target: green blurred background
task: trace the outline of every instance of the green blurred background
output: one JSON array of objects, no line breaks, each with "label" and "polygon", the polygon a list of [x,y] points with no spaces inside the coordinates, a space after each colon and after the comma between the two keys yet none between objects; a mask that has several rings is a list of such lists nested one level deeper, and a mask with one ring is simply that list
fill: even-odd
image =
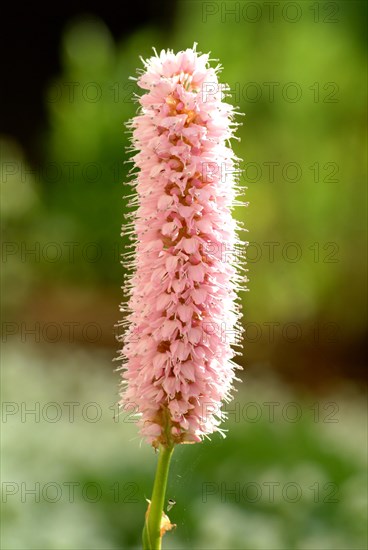
[{"label": "green blurred background", "polygon": [[[2,500],[4,549],[101,549],[138,548],[146,501],[150,495],[155,466],[154,452],[141,442],[130,416],[116,414],[118,375],[113,371],[117,345],[115,339],[124,268],[118,259],[126,244],[119,236],[123,220],[128,136],[123,124],[137,112],[132,94],[139,92],[129,77],[154,47],[180,50],[198,42],[198,49],[223,63],[222,81],[230,83],[232,100],[245,114],[233,149],[244,160],[242,181],[250,207],[234,211],[248,229],[249,292],[243,294],[245,338],[242,379],[226,424],[227,438],[176,449],[167,497],[177,501],[168,514],[178,528],[164,537],[165,549],[362,549],[367,547],[365,345],[366,335],[366,99],[366,2],[209,2],[181,1],[146,5],[142,1],[125,7],[119,17],[100,6],[76,9],[58,18],[40,18],[34,35],[43,55],[25,37],[9,56],[14,72],[9,78],[4,130],[1,140],[2,256]],[[14,60],[21,49],[30,53]],[[50,65],[52,51],[58,61]],[[10,21],[17,28],[19,16]]]}]

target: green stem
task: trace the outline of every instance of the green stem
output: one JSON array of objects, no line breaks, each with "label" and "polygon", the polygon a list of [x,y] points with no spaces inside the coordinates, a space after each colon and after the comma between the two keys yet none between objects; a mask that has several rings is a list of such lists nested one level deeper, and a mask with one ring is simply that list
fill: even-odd
[{"label": "green stem", "polygon": [[165,497],[170,462],[174,447],[173,445],[167,446],[160,445],[159,451],[159,455],[151,502],[143,531],[143,550],[161,550],[161,540],[160,529]]}]

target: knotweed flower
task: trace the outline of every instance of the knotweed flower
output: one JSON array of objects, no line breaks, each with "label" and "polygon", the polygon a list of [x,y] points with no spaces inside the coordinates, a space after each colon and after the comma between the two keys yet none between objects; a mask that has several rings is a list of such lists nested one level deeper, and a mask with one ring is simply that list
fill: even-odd
[{"label": "knotweed flower", "polygon": [[231,346],[238,343],[240,311],[236,299],[236,291],[243,282],[237,270],[238,244],[237,225],[230,212],[236,201],[236,184],[238,172],[238,161],[229,145],[236,126],[233,107],[224,100],[226,88],[218,83],[219,66],[210,68],[208,55],[199,54],[195,48],[177,53],[164,51],[143,62],[145,68],[137,80],[139,87],[147,92],[139,98],[140,112],[128,123],[132,130],[132,149],[137,151],[132,159],[137,170],[130,183],[137,189],[130,206],[137,206],[136,210],[127,215],[132,219],[122,230],[133,239],[134,252],[124,258],[131,261],[132,270],[125,287],[129,299],[126,307],[121,308],[129,313],[123,323],[127,325],[122,352],[124,360],[122,406],[138,408],[141,435],[154,446],[199,442],[205,436],[219,430],[224,414],[221,410],[221,402],[229,400],[235,377],[234,351]]}]

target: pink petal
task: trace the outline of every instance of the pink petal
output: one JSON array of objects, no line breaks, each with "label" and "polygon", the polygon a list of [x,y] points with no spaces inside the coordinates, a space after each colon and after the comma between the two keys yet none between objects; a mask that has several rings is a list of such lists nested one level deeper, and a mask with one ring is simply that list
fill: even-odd
[{"label": "pink petal", "polygon": [[180,319],[184,322],[188,322],[192,317],[192,315],[193,311],[191,307],[183,304],[180,304],[177,309]]},{"label": "pink petal", "polygon": [[190,265],[188,268],[188,274],[190,279],[195,282],[203,282],[204,278],[204,268],[202,264],[197,264],[199,265]]}]

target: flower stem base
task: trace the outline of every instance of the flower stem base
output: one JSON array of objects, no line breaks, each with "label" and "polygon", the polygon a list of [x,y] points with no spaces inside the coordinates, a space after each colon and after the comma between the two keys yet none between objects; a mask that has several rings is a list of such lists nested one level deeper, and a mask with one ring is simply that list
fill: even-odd
[{"label": "flower stem base", "polygon": [[148,507],[146,514],[145,522],[142,539],[143,543],[143,550],[161,550],[162,535],[173,527],[166,516],[163,512],[164,506],[166,489],[170,463],[174,447],[173,445],[168,446],[160,445],[159,450],[159,455],[152,495],[152,499]]}]

